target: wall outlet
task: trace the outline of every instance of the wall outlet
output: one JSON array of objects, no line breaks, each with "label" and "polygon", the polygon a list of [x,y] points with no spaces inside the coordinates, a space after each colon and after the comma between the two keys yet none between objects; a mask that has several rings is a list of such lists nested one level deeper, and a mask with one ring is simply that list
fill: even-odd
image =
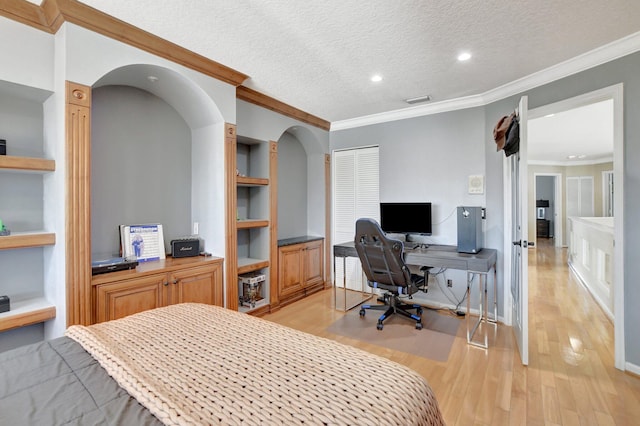
[{"label": "wall outlet", "polygon": [[199,223],[197,222],[193,222],[193,235],[198,235],[199,233]]},{"label": "wall outlet", "polygon": [[447,287],[451,288],[453,285],[453,283],[451,279],[447,279]]}]

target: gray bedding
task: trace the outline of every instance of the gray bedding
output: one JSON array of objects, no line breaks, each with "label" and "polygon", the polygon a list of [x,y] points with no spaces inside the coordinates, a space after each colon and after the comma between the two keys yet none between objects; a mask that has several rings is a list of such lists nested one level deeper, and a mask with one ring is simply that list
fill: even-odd
[{"label": "gray bedding", "polygon": [[67,337],[63,337],[46,342],[42,342],[0,353],[0,425],[161,425],[158,419],[119,386],[105,371],[78,343]]}]

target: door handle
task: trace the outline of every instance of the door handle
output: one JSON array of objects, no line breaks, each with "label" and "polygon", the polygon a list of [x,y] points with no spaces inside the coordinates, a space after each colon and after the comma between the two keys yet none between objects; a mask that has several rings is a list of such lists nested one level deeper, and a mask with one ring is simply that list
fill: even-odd
[{"label": "door handle", "polygon": [[511,243],[515,246],[519,246],[524,247],[530,246],[531,247],[535,245],[536,244],[532,241],[527,242],[526,240],[518,240]]},{"label": "door handle", "polygon": [[517,240],[519,241],[514,241],[511,243],[515,246],[521,246],[522,244],[522,240]]}]

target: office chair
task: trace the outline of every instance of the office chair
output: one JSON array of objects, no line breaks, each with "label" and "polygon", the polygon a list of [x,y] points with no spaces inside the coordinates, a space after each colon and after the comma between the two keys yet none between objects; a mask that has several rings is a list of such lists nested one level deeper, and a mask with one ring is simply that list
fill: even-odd
[{"label": "office chair", "polygon": [[[410,298],[424,282],[424,277],[416,274],[411,274],[404,260],[404,245],[402,241],[388,238],[375,220],[367,218],[361,218],[356,221],[355,247],[359,257],[370,287],[386,290],[382,298],[377,299],[385,303],[381,305],[362,305],[359,313],[361,317],[365,316],[366,310],[387,310],[378,318],[377,329],[382,331],[384,320],[394,314],[399,314],[415,321],[415,329],[422,329],[421,315],[422,307],[416,304],[406,304],[400,300],[400,295],[406,295]],[[416,309],[416,315],[408,311]]]}]

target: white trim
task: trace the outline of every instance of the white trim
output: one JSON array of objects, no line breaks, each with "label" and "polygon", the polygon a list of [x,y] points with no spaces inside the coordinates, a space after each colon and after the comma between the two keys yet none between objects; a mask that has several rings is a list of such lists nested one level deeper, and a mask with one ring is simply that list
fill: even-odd
[{"label": "white trim", "polygon": [[503,299],[504,309],[503,307],[504,323],[509,326],[512,326],[512,300],[510,290],[511,286],[510,283],[512,271],[511,270],[511,261],[513,245],[510,233],[512,227],[511,223],[512,211],[511,181],[510,172],[510,164],[507,157],[503,155],[503,198],[504,202],[503,213],[503,233],[504,237],[503,246]]},{"label": "white trim", "polygon": [[[610,182],[609,175],[613,176],[614,172],[612,170],[601,171],[602,177],[601,175],[602,193],[602,215],[605,216],[608,212],[607,206],[608,202],[612,204],[615,207],[615,204],[613,204],[613,199],[609,199],[610,190],[610,186],[607,184]],[[615,209],[614,210],[614,216],[615,214]],[[615,178],[614,181],[615,184]]]},{"label": "white trim", "polygon": [[597,160],[593,160],[563,161],[556,161],[534,160],[529,160],[528,164],[532,165],[553,166],[563,166],[561,167],[572,166],[595,165],[613,162],[613,156],[605,157]]},{"label": "white trim", "polygon": [[609,309],[607,305],[597,293],[587,283],[583,276],[579,272],[571,261],[568,262],[569,269],[576,279],[582,286],[591,296],[594,300],[599,306],[602,310],[605,315],[609,320],[613,322],[614,318],[613,313]]},{"label": "white trim", "polygon": [[451,111],[481,106],[521,93],[531,89],[592,68],[640,50],[640,31],[592,50],[583,54],[540,71],[477,95],[470,96],[432,103],[344,120],[332,122],[330,129],[332,131],[352,128]]},{"label": "white trim", "polygon": [[634,374],[639,375],[640,375],[640,366],[631,363],[627,363],[625,364],[626,368],[626,371],[628,371]]}]

